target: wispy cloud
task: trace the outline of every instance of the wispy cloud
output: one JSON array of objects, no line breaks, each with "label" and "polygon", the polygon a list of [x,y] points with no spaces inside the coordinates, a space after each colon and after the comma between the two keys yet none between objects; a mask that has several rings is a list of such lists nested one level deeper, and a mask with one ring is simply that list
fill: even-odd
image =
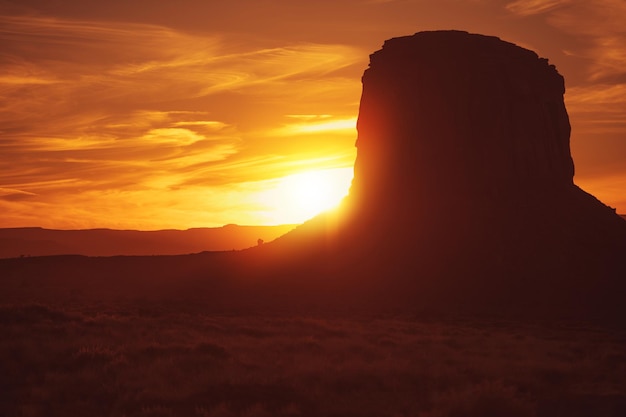
[{"label": "wispy cloud", "polygon": [[601,82],[611,78],[626,76],[626,52],[623,46],[626,42],[626,2],[619,0],[519,0],[508,3],[506,7],[509,12],[522,17],[538,15],[546,19],[549,24],[561,31],[577,38],[578,44],[576,51],[568,50],[566,54],[579,57],[586,60],[588,67],[588,74],[590,81],[597,81]]},{"label": "wispy cloud", "polygon": [[[75,211],[77,216],[95,218],[111,211],[122,214],[116,207],[127,207],[128,224],[144,227],[148,219],[135,213],[124,199],[132,198],[142,205],[152,202],[169,211],[169,201],[176,196],[176,222],[182,221],[183,207],[195,211],[200,193],[213,200],[213,211],[225,210],[210,222],[205,214],[197,217],[211,226],[237,220],[223,215],[236,184],[288,173],[286,159],[296,156],[320,163],[318,155],[337,151],[332,146],[311,151],[312,147],[295,151],[292,140],[266,140],[268,130],[279,128],[285,111],[312,111],[301,99],[307,99],[314,107],[323,100],[344,95],[347,90],[358,88],[358,80],[351,83],[337,72],[355,63],[362,56],[357,50],[345,46],[301,43],[272,48],[253,49],[245,43],[224,42],[219,36],[187,33],[156,25],[99,22],[26,16],[0,16],[0,95],[0,160],[3,213],[32,212],[32,218],[45,214],[57,221]],[[93,209],[78,210],[83,203]]]},{"label": "wispy cloud", "polygon": [[574,87],[568,90],[566,94],[566,100],[569,112],[578,131],[576,133],[584,133],[596,135],[613,134],[623,134],[626,130],[626,84],[592,84],[594,85]]},{"label": "wispy cloud", "polygon": [[626,84],[600,84],[584,87],[575,87],[568,90],[566,96],[568,100],[576,109],[585,108],[593,108],[596,106],[604,106],[597,110],[605,111],[612,109],[618,111],[626,112]]},{"label": "wispy cloud", "polygon": [[626,3],[622,1],[608,0],[597,0],[593,2],[586,2],[578,0],[569,7],[562,10],[550,17],[549,22],[565,31],[586,37],[591,45],[583,51],[583,55],[589,58],[591,63],[589,73],[592,81],[599,81],[613,77],[626,75],[626,53],[623,48],[626,41]]},{"label": "wispy cloud", "polygon": [[285,136],[304,135],[308,134],[331,133],[345,134],[355,136],[356,130],[356,117],[348,118],[334,118],[330,115],[289,115],[286,117],[300,119],[301,121],[297,123],[290,123],[272,131],[270,134]]},{"label": "wispy cloud", "polygon": [[517,0],[507,4],[506,7],[509,11],[522,16],[527,16],[545,13],[565,5],[571,3],[571,0]]}]

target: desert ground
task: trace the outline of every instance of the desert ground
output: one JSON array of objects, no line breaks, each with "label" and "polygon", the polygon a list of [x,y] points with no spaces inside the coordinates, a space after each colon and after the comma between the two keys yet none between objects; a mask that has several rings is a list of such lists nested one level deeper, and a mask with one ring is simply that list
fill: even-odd
[{"label": "desert ground", "polygon": [[3,302],[0,308],[0,416],[197,416],[201,417],[236,416],[424,416],[547,416],[626,416],[626,333],[624,329],[584,322],[506,321],[495,318],[439,317],[341,312],[289,313],[255,311],[223,312],[179,302],[168,303],[108,301],[100,303],[75,297],[73,303]]}]

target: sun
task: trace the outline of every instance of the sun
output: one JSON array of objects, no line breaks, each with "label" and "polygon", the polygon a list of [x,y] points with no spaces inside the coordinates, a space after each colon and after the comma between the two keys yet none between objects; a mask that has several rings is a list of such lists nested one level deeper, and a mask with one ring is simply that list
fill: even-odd
[{"label": "sun", "polygon": [[268,215],[273,223],[301,223],[318,214],[336,207],[347,194],[353,175],[353,168],[335,168],[305,171],[293,174],[277,179],[272,188],[262,193],[259,199],[269,211]]},{"label": "sun", "polygon": [[310,171],[285,177],[282,185],[286,193],[285,197],[295,206],[301,211],[313,214],[329,209],[336,205],[344,193],[334,177],[329,171]]}]

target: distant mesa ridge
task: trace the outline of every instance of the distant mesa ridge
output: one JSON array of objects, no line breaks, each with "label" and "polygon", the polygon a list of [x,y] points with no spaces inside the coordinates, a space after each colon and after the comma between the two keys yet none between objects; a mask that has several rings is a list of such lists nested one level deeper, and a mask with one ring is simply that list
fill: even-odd
[{"label": "distant mesa ridge", "polygon": [[193,253],[204,251],[221,251],[234,249],[238,250],[253,246],[259,237],[269,241],[293,229],[296,225],[268,226],[241,226],[230,224],[219,228],[196,228],[184,230],[167,230],[145,231],[101,229],[77,230],[52,230],[35,227],[25,228],[0,228],[0,258],[9,258],[23,256],[42,256],[76,254],[89,256],[144,255],[173,255]]}]

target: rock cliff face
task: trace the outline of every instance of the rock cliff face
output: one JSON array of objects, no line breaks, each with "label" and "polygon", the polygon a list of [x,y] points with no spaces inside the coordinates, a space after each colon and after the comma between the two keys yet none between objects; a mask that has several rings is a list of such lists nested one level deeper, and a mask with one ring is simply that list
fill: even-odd
[{"label": "rock cliff face", "polygon": [[563,100],[564,81],[553,66],[532,52],[496,38],[453,31],[419,33],[413,36],[392,39],[384,43],[383,49],[371,55],[371,62],[363,77],[363,91],[358,122],[358,155],[355,166],[355,180],[351,193],[354,198],[372,203],[379,200],[384,205],[420,205],[431,204],[456,206],[459,199],[497,199],[524,189],[547,189],[571,187],[574,169],[569,147],[570,124]]}]

